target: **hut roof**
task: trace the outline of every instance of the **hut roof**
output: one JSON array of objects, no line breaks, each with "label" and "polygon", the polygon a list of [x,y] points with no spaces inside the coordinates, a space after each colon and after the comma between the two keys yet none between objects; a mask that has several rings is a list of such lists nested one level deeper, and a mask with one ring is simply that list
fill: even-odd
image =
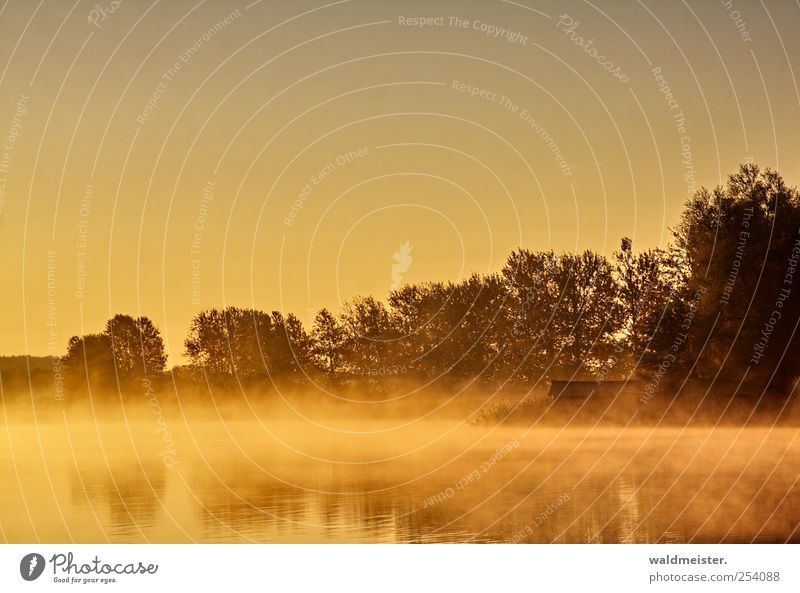
[{"label": "hut roof", "polygon": [[644,382],[635,380],[609,381],[571,381],[553,380],[550,387],[549,396],[556,398],[577,398],[600,397],[613,397],[625,393],[635,393],[640,394],[644,392]]}]

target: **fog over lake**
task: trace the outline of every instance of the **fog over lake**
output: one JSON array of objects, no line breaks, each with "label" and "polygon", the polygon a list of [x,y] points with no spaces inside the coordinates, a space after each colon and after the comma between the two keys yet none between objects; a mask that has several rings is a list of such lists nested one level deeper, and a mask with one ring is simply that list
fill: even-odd
[{"label": "fog over lake", "polygon": [[332,417],[307,420],[259,417],[244,420],[168,417],[168,443],[151,418],[141,413],[123,419],[70,420],[66,414],[36,421],[9,421],[0,440],[0,534],[5,542],[719,542],[800,542],[800,447],[796,429],[761,427],[554,427],[530,426],[476,427],[449,419],[413,421]]}]

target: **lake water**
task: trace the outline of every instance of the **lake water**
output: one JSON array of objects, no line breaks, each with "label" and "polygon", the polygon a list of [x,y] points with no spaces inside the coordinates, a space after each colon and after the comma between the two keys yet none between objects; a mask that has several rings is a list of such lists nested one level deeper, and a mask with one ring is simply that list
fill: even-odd
[{"label": "lake water", "polygon": [[[167,443],[146,418],[133,422],[75,422],[19,423],[0,427],[0,537],[7,542],[715,542],[800,542],[800,440],[796,429],[747,428],[703,429],[527,428],[480,429],[447,422],[413,422],[396,427],[375,421],[345,424],[257,420],[245,422],[201,421],[171,422]],[[167,447],[172,449],[172,468],[160,460]]]}]

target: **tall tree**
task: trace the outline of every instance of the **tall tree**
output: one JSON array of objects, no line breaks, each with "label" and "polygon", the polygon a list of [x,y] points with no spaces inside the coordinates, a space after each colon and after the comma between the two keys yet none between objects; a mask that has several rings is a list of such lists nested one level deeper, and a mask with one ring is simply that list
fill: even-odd
[{"label": "tall tree", "polygon": [[229,307],[223,310],[212,309],[199,312],[192,320],[189,333],[184,343],[186,355],[194,366],[205,368],[212,375],[234,375],[240,377],[249,377],[266,374],[271,368],[273,353],[273,342],[274,327],[269,315],[261,311]]},{"label": "tall tree", "polygon": [[519,250],[511,254],[502,273],[512,295],[510,319],[513,340],[510,349],[515,360],[522,360],[528,366],[530,379],[546,376],[568,376],[591,375],[606,364],[613,350],[617,334],[624,323],[624,318],[617,304],[617,289],[611,265],[605,257],[590,251],[577,254],[534,253],[527,250]]},{"label": "tall tree", "polygon": [[464,280],[453,285],[451,292],[441,311],[449,330],[436,347],[442,350],[448,363],[449,373],[455,376],[466,378],[476,377],[488,381],[494,379],[499,365],[498,355],[505,345],[503,337],[505,325],[505,306],[508,293],[498,275],[481,276],[474,274]]},{"label": "tall tree", "polygon": [[234,375],[235,369],[231,349],[228,327],[224,312],[217,309],[202,310],[194,316],[191,322],[188,334],[184,342],[185,354],[189,359],[191,365],[204,368],[207,372],[213,375]]},{"label": "tall tree", "polygon": [[318,365],[331,376],[335,375],[339,370],[339,362],[343,355],[343,347],[345,343],[345,335],[344,330],[334,315],[328,309],[324,308],[316,314],[311,334],[313,353]]},{"label": "tall tree", "polygon": [[104,334],[108,337],[118,377],[123,380],[128,380],[138,377],[160,374],[164,370],[167,358],[162,337],[158,329],[148,317],[141,317],[135,318],[127,315],[117,314],[106,323]]},{"label": "tall tree", "polygon": [[239,378],[266,376],[271,370],[273,362],[272,351],[273,334],[275,329],[272,319],[267,313],[252,309],[242,309],[234,307],[228,307],[224,313],[229,345],[229,354],[232,360],[233,371]]},{"label": "tall tree", "polygon": [[675,232],[676,244],[685,251],[689,270],[689,294],[703,294],[693,314],[684,364],[691,364],[697,377],[709,380],[716,377],[735,382],[743,378],[750,387],[760,389],[772,386],[786,389],[796,372],[795,367],[799,351],[796,328],[800,311],[800,288],[795,285],[794,278],[800,246],[800,198],[796,189],[788,187],[776,172],[745,163],[724,185],[711,190],[701,189],[688,201]]},{"label": "tall tree", "polygon": [[359,297],[346,304],[342,316],[346,344],[344,360],[347,372],[363,375],[378,375],[394,362],[391,356],[393,342],[396,337],[390,315],[383,303],[371,297]]},{"label": "tall tree", "polygon": [[624,319],[618,339],[620,343],[617,353],[617,369],[621,371],[634,372],[641,374],[652,374],[662,362],[665,349],[669,349],[668,341],[674,337],[674,327],[675,303],[684,303],[687,297],[686,290],[687,279],[680,255],[675,249],[651,249],[635,253],[630,239],[622,238],[620,251],[615,253],[615,271],[618,287],[618,306]]},{"label": "tall tree", "polygon": [[393,345],[393,364],[398,365],[420,376],[429,378],[441,375],[450,368],[451,362],[442,342],[453,329],[453,322],[449,319],[448,310],[451,302],[450,298],[454,287],[452,283],[429,282],[414,285],[407,284],[391,292],[388,301],[391,308],[389,322],[396,339]]},{"label": "tall tree", "polygon": [[110,339],[106,334],[91,334],[83,336],[73,336],[68,341],[66,354],[62,358],[62,364],[65,370],[66,382],[70,389],[104,388],[111,387],[114,383],[115,371]]}]

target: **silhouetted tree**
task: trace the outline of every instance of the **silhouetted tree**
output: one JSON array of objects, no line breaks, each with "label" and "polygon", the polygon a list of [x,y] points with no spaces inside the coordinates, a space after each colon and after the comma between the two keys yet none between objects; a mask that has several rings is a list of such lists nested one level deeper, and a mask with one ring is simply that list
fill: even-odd
[{"label": "silhouetted tree", "polygon": [[[800,288],[793,285],[800,260],[800,195],[772,171],[745,164],[723,187],[699,191],[687,202],[670,246],[636,252],[630,239],[625,238],[611,260],[590,250],[578,254],[514,250],[499,274],[471,275],[457,282],[429,282],[402,286],[390,293],[387,304],[367,295],[348,302],[338,318],[325,308],[316,315],[310,336],[295,315],[232,307],[202,311],[193,318],[184,347],[193,367],[215,375],[301,379],[309,367],[374,386],[403,367],[424,381],[437,377],[532,384],[549,377],[623,378],[634,372],[677,381],[691,374],[695,379],[737,381],[745,376],[747,387],[787,389],[795,376],[800,350]],[[105,334],[71,338],[64,364],[84,383],[107,378],[115,366],[123,379],[162,371],[166,360],[160,334],[149,319],[118,315],[107,323]]]},{"label": "silhouetted tree", "polygon": [[150,319],[143,317],[134,318],[128,315],[118,314],[107,322],[104,333],[109,339],[118,378],[124,381],[143,376],[160,374],[164,370],[167,359],[162,338],[160,332]]},{"label": "silhouetted tree", "polygon": [[273,325],[272,337],[269,343],[269,350],[272,363],[271,372],[276,378],[283,377],[298,379],[302,377],[306,369],[313,364],[313,356],[311,340],[298,318],[292,314],[288,314],[285,318],[281,312],[273,311],[272,315]]},{"label": "silhouetted tree", "polygon": [[112,386],[115,380],[115,370],[110,337],[105,334],[91,334],[83,336],[73,336],[68,340],[67,351],[62,360],[68,389],[105,388]]},{"label": "silhouetted tree", "polygon": [[438,314],[444,318],[447,334],[439,336],[435,348],[442,351],[449,374],[460,378],[477,377],[487,381],[494,379],[499,366],[498,355],[505,345],[504,332],[505,325],[504,306],[508,293],[499,275],[481,276],[474,274],[464,280],[453,285],[449,295]]},{"label": "silhouetted tree", "polygon": [[369,376],[378,375],[395,361],[391,358],[393,340],[396,336],[390,314],[382,303],[371,297],[358,297],[345,305],[341,323],[345,332],[344,362],[345,372]]},{"label": "silhouetted tree", "polygon": [[533,379],[540,376],[568,376],[590,375],[605,365],[613,353],[618,333],[624,324],[624,316],[617,303],[618,293],[612,267],[606,258],[590,251],[577,254],[536,253],[525,250],[512,252],[502,272],[512,296],[511,306],[513,310],[510,320],[513,339],[511,351],[513,359],[527,365],[528,378]]},{"label": "silhouetted tree", "polygon": [[319,367],[333,377],[339,370],[339,361],[343,355],[343,347],[345,343],[345,335],[344,330],[335,317],[329,310],[324,308],[316,314],[311,334],[313,354]]},{"label": "silhouetted tree", "polygon": [[275,355],[272,341],[275,328],[268,314],[255,310],[230,307],[223,310],[211,309],[199,312],[192,320],[189,333],[184,343],[186,355],[193,366],[204,368],[210,375],[248,377],[267,374],[270,370],[272,360]]},{"label": "silhouetted tree", "polygon": [[435,377],[446,373],[452,364],[450,354],[442,343],[452,330],[455,323],[449,314],[450,298],[454,285],[451,283],[429,282],[415,285],[407,284],[390,293],[389,299],[390,313],[389,322],[393,327],[392,333],[398,338],[393,345],[394,364],[401,366],[422,377]]},{"label": "silhouetted tree", "polygon": [[620,251],[615,253],[615,273],[618,285],[618,305],[624,320],[620,329],[617,371],[635,371],[639,374],[652,374],[663,359],[663,348],[669,348],[668,341],[674,337],[674,316],[676,312],[675,303],[680,303],[680,312],[686,297],[687,279],[680,255],[675,249],[652,249],[635,253],[630,239],[622,238]]},{"label": "silhouetted tree", "polygon": [[800,198],[796,189],[787,187],[780,175],[770,170],[761,171],[756,165],[746,164],[730,177],[725,187],[718,187],[711,191],[700,189],[687,203],[675,232],[676,243],[685,253],[689,272],[688,295],[701,294],[695,311],[685,311],[684,317],[692,316],[687,346],[682,350],[684,366],[693,366],[695,376],[707,380],[716,378],[737,382],[747,373],[746,384],[760,390],[769,384],[785,390],[794,376],[798,354],[797,324],[800,313],[800,287],[794,285],[795,270],[800,249]]},{"label": "silhouetted tree", "polygon": [[311,337],[305,329],[301,321],[294,314],[290,313],[286,315],[285,328],[286,334],[297,370],[305,369],[313,364],[313,341]]},{"label": "silhouetted tree", "polygon": [[229,354],[232,360],[233,373],[241,378],[266,376],[272,369],[273,362],[272,343],[275,324],[268,314],[257,310],[229,307],[224,312],[225,325],[227,329],[227,334]]},{"label": "silhouetted tree", "polygon": [[191,365],[204,368],[207,372],[213,375],[232,375],[235,370],[231,349],[228,327],[223,311],[215,309],[208,309],[200,312],[192,319],[187,337],[184,342],[185,354],[189,359]]}]

